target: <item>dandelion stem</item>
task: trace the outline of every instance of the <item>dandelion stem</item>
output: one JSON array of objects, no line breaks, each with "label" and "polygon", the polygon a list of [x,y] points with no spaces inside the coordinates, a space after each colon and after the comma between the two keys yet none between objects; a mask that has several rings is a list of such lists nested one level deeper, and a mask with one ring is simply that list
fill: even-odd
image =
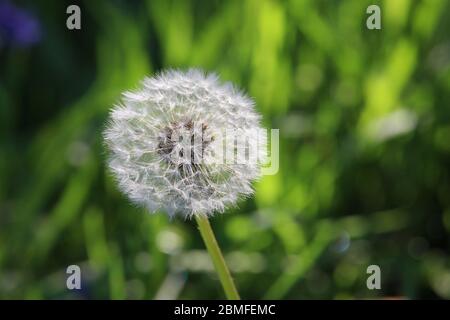
[{"label": "dandelion stem", "polygon": [[240,300],[240,297],[225,261],[219,246],[217,242],[210,224],[208,218],[200,216],[196,216],[196,219],[200,233],[203,239],[213,263],[220,280],[225,293],[228,300]]}]

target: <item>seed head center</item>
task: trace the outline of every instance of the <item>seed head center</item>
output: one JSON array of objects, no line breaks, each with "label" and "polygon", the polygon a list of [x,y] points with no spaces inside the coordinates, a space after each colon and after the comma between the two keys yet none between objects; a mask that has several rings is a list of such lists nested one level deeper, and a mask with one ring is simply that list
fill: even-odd
[{"label": "seed head center", "polygon": [[197,165],[202,161],[206,149],[213,140],[207,123],[199,123],[192,120],[182,120],[184,121],[171,122],[162,129],[158,138],[158,147],[157,151],[164,161],[177,167],[189,165],[195,170]]}]

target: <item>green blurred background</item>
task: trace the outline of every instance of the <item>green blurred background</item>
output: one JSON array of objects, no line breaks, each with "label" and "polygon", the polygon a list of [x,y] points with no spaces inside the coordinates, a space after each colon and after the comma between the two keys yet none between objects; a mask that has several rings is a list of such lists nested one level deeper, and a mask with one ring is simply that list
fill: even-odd
[{"label": "green blurred background", "polygon": [[[163,214],[151,215],[132,205],[118,190],[105,167],[106,152],[101,136],[109,109],[119,98],[122,91],[135,88],[143,77],[167,68],[199,67],[219,74],[222,79],[233,81],[254,98],[268,128],[280,128],[280,169],[277,175],[265,177],[255,185],[256,195],[228,212],[210,219],[243,298],[307,299],[386,298],[450,298],[450,2],[445,0],[412,1],[404,0],[329,0],[169,1],[78,1],[82,14],[82,30],[68,31],[66,8],[75,1],[0,1],[32,22],[28,42],[14,40],[14,30],[25,24],[11,21],[12,15],[3,15],[3,37],[0,47],[0,298],[53,299],[210,299],[225,298],[193,221],[170,220]],[[381,5],[383,30],[366,29],[366,7],[371,4]],[[66,289],[66,267],[75,263],[81,267],[82,291]],[[368,290],[366,268],[373,263],[380,266],[382,290]]]}]

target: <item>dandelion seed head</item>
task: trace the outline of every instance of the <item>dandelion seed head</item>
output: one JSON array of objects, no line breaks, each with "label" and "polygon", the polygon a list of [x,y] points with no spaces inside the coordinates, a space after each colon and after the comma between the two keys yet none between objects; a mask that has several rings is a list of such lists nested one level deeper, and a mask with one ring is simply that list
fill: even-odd
[{"label": "dandelion seed head", "polygon": [[[226,152],[248,154],[250,149],[256,146],[257,160],[264,159],[267,143],[257,132],[261,129],[260,117],[255,111],[253,101],[229,83],[222,84],[215,74],[206,74],[199,70],[192,69],[185,72],[174,70],[164,72],[154,77],[143,79],[140,89],[123,93],[120,103],[114,106],[110,114],[110,119],[103,136],[110,152],[108,164],[118,183],[119,188],[135,203],[146,208],[151,212],[163,211],[171,216],[179,214],[187,218],[197,215],[212,215],[236,204],[238,200],[253,193],[252,182],[260,176],[260,161],[248,161],[244,163],[222,161]],[[227,131],[234,130],[245,134],[247,141],[241,145],[223,134]]]}]

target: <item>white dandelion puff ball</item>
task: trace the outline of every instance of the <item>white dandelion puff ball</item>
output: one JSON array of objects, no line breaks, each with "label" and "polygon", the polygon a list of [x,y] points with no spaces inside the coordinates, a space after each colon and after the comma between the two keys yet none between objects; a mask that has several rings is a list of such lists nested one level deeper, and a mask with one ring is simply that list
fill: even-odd
[{"label": "white dandelion puff ball", "polygon": [[164,72],[155,77],[145,78],[138,90],[124,93],[121,102],[112,109],[104,137],[110,152],[108,164],[118,183],[120,189],[135,203],[146,208],[151,212],[163,211],[170,215],[180,214],[187,218],[197,215],[211,215],[216,212],[223,212],[227,207],[235,205],[238,200],[253,193],[252,182],[260,176],[266,150],[266,141],[264,132],[260,124],[260,117],[255,111],[253,101],[229,83],[221,84],[216,75],[190,69],[186,72],[172,70]]}]

